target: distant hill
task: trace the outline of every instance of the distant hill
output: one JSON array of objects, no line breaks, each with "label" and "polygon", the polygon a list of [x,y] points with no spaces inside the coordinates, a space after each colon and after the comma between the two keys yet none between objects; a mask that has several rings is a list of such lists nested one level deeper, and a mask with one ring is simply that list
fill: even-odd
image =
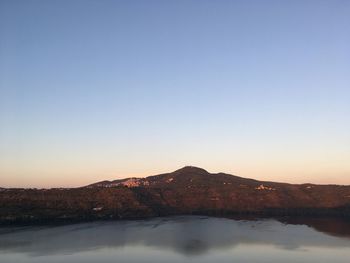
[{"label": "distant hill", "polygon": [[237,215],[292,216],[296,215],[311,216],[341,216],[350,217],[350,186],[303,184],[292,184],[253,180],[222,173],[212,174],[201,168],[188,166],[172,172],[143,178],[129,178],[111,181],[103,181],[79,188],[33,189],[0,189],[0,223],[75,221],[85,220],[135,218],[183,214],[197,214],[223,216]]}]

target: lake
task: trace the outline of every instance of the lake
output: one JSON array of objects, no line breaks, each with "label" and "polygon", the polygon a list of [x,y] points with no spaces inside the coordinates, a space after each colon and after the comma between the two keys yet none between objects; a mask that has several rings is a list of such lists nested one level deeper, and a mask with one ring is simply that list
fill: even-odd
[{"label": "lake", "polygon": [[181,217],[158,218],[146,220],[126,221],[108,221],[56,226],[4,227],[0,228],[0,263],[7,263],[84,263],[124,262],[128,263],[143,262],[155,263],[160,262],[202,262],[214,263],[223,262],[251,263],[260,262],[272,263],[277,262],[305,263],[309,262],[348,263],[350,258],[350,221],[338,219],[303,219],[299,218],[284,220],[263,219],[257,220],[216,218],[197,216],[179,216]]}]

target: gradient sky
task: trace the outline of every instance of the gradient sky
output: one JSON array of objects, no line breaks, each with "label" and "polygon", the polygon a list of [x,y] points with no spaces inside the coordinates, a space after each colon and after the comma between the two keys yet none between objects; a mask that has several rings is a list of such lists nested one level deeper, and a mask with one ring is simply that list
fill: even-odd
[{"label": "gradient sky", "polygon": [[342,0],[257,1],[155,0],[140,1],[74,0],[49,1],[45,0],[0,0],[0,187],[40,187],[79,186],[101,180],[132,176],[143,176],[172,171],[186,165],[200,166],[211,172],[225,172],[258,179],[300,183],[304,182],[350,184],[350,1]]}]

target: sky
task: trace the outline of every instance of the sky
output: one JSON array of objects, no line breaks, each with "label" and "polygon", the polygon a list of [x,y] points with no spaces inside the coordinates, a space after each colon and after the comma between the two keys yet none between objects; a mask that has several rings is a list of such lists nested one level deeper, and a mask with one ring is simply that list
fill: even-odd
[{"label": "sky", "polygon": [[350,184],[350,1],[343,0],[243,1],[175,0],[127,0],[123,1],[95,0],[0,0],[0,187],[76,187],[99,181],[135,176],[140,177],[173,171],[187,165],[199,166],[211,172],[223,172],[256,179],[295,183]]}]

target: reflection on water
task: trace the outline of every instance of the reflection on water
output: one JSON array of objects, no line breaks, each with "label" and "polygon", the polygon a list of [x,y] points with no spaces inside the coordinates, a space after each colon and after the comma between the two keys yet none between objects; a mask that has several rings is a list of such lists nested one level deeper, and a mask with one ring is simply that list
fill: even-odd
[{"label": "reflection on water", "polygon": [[341,237],[349,237],[350,239],[350,219],[334,218],[319,218],[299,217],[292,217],[288,218],[282,219],[280,221],[288,224],[305,225],[309,226],[320,232],[322,232],[331,235]]},{"label": "reflection on water", "polygon": [[320,219],[286,219],[280,222],[275,220],[256,220],[252,221],[202,217],[173,217],[134,221],[100,222],[50,227],[46,226],[42,227],[0,228],[0,263],[43,262],[51,263],[66,262],[201,262],[294,262],[348,262],[350,255],[350,222],[342,220]]}]

